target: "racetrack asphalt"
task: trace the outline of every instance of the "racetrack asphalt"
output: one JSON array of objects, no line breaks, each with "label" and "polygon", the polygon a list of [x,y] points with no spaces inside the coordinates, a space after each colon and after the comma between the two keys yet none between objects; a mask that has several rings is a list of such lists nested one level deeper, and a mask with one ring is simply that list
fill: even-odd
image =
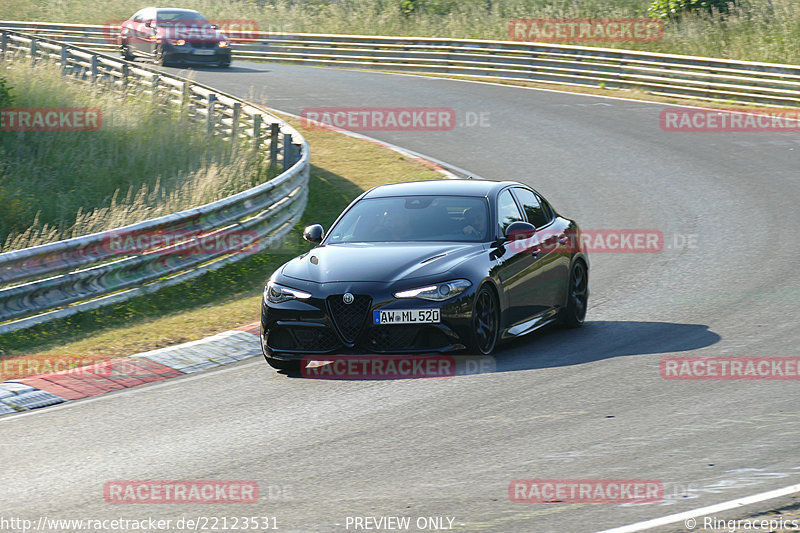
[{"label": "racetrack asphalt", "polygon": [[[657,253],[596,253],[591,255],[590,306],[585,327],[572,331],[552,329],[504,345],[495,355],[496,371],[447,379],[358,381],[308,380],[274,372],[263,360],[243,361],[220,369],[1,419],[3,478],[0,494],[4,516],[66,518],[275,516],[280,531],[347,531],[348,517],[452,517],[455,531],[520,532],[598,531],[798,483],[800,478],[800,416],[797,380],[664,380],[659,372],[661,358],[672,356],[798,356],[800,228],[800,134],[775,132],[723,133],[665,132],[659,128],[659,114],[667,105],[504,86],[370,72],[236,62],[230,70],[194,70],[196,81],[295,115],[310,107],[452,107],[459,122],[451,131],[370,131],[367,135],[440,159],[489,179],[515,179],[533,186],[562,213],[589,229],[648,229],[664,233],[664,249]],[[210,480],[255,480],[261,492],[258,504],[114,505],[103,499],[103,486],[109,480]],[[508,484],[517,479],[661,480],[665,498],[657,503],[517,503],[509,500]],[[681,523],[663,527],[663,531],[683,531]],[[465,124],[483,116],[483,127]]]}]

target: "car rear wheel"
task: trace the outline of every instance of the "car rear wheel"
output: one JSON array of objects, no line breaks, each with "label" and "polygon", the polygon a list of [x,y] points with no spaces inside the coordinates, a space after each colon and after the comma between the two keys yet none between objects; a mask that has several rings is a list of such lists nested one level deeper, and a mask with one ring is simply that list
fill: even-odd
[{"label": "car rear wheel", "polygon": [[588,301],[588,269],[583,261],[578,260],[574,264],[571,270],[567,303],[562,320],[563,325],[568,328],[576,328],[582,326],[584,322],[586,314]]},{"label": "car rear wheel", "polygon": [[496,347],[499,335],[499,324],[500,320],[499,307],[495,293],[488,286],[484,285],[478,292],[475,297],[475,302],[473,308],[471,338],[468,347],[471,353],[486,355],[490,355]]}]

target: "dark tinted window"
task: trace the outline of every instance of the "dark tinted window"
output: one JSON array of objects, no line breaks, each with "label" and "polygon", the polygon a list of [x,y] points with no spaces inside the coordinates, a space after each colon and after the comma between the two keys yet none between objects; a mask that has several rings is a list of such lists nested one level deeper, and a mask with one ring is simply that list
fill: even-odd
[{"label": "dark tinted window", "polygon": [[182,23],[191,22],[205,22],[206,20],[200,13],[189,11],[180,11],[158,10],[158,22],[184,22]]},{"label": "dark tinted window", "polygon": [[548,220],[548,222],[552,221],[555,217],[555,212],[550,204],[546,200],[539,196],[540,201],[543,207],[544,213]]},{"label": "dark tinted window", "polygon": [[456,241],[463,242],[484,242],[488,240],[488,206],[485,199],[477,197],[441,196],[409,196],[365,199],[361,200],[349,210],[330,231],[326,243],[330,244],[356,242]]},{"label": "dark tinted window", "polygon": [[550,217],[541,204],[537,196],[531,190],[520,188],[515,188],[514,191],[523,207],[527,220],[537,228],[544,226],[550,221]]},{"label": "dark tinted window", "polygon": [[522,221],[523,218],[515,202],[510,190],[507,189],[502,191],[498,197],[498,224],[501,235],[504,235],[507,227],[512,223],[516,221]]}]

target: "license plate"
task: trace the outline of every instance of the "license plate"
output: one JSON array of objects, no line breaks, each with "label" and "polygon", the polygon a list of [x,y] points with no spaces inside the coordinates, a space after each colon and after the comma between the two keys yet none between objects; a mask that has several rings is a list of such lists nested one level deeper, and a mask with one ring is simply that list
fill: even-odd
[{"label": "license plate", "polygon": [[440,309],[415,309],[413,310],[374,310],[373,323],[377,325],[394,324],[440,323]]},{"label": "license plate", "polygon": [[212,55],[216,52],[214,50],[206,49],[196,49],[195,51],[194,49],[194,54],[199,55]]}]

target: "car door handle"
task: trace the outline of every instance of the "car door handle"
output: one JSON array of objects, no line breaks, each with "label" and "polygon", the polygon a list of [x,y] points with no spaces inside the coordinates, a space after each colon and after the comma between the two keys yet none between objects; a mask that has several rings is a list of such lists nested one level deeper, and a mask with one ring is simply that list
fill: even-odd
[{"label": "car door handle", "polygon": [[537,247],[531,249],[530,252],[533,257],[537,257],[539,254],[541,250],[541,249]]},{"label": "car door handle", "polygon": [[563,245],[565,245],[569,243],[569,237],[565,235],[563,235],[558,238],[558,242]]}]

